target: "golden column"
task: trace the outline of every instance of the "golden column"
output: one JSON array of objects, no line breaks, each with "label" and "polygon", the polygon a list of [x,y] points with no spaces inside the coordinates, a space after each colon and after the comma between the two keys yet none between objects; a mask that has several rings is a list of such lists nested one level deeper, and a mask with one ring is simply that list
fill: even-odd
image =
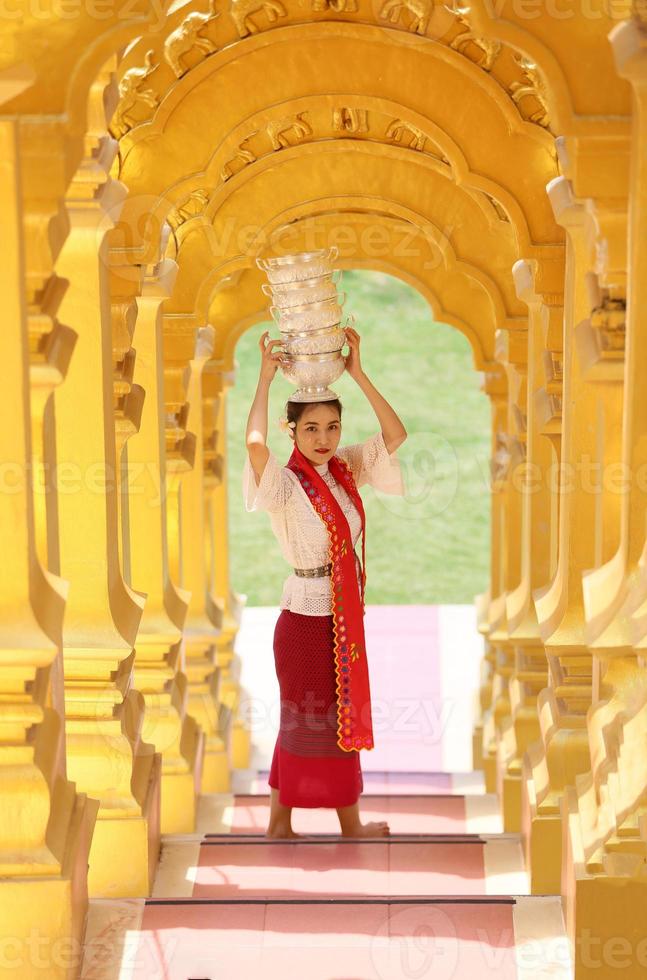
[{"label": "golden column", "polygon": [[240,688],[241,659],[235,652],[235,638],[241,622],[244,598],[233,591],[230,578],[230,555],[228,495],[227,442],[227,392],[234,382],[235,372],[226,370],[221,363],[211,362],[206,377],[206,394],[216,405],[216,419],[212,442],[219,473],[217,480],[210,480],[206,503],[209,516],[206,524],[208,536],[207,553],[210,557],[210,599],[221,611],[221,631],[216,640],[218,665],[221,669],[220,696],[224,709],[223,728],[231,726],[231,760],[233,768],[244,769],[250,766],[251,737],[246,720],[240,711],[243,707]]},{"label": "golden column", "polygon": [[[79,792],[66,777],[63,705],[62,632],[66,585],[56,574],[56,524],[52,524],[49,550],[45,526],[39,541],[33,495],[37,493],[43,517],[47,491],[55,494],[55,483],[43,465],[44,419],[54,385],[63,381],[75,336],[50,318],[46,330],[34,338],[31,372],[26,300],[20,153],[17,121],[0,120],[0,159],[5,248],[0,274],[6,321],[0,333],[0,360],[3,394],[12,410],[0,433],[0,518],[4,551],[0,574],[0,849],[0,914],[3,935],[13,941],[4,947],[6,959],[23,979],[42,978],[45,960],[48,978],[72,978],[78,970],[87,904],[87,861],[98,804]],[[67,954],[56,958],[55,951],[62,943]],[[30,401],[30,372],[34,393]]]},{"label": "golden column", "polygon": [[543,400],[544,368],[548,356],[551,379],[554,375],[548,345],[554,344],[558,333],[560,346],[563,309],[554,303],[563,279],[563,262],[518,261],[512,270],[518,297],[526,302],[529,308],[527,346],[526,411],[519,423],[525,431],[526,459],[518,473],[522,496],[522,514],[520,544],[522,568],[520,586],[508,597],[507,610],[509,637],[513,652],[513,661],[509,685],[510,716],[502,721],[498,760],[498,790],[502,804],[505,831],[514,832],[521,830],[521,773],[523,756],[528,747],[540,735],[536,696],[547,684],[546,656],[540,637],[532,593],[546,586],[551,577],[552,541],[556,538],[557,522],[553,518],[551,494],[551,472],[555,458],[551,442],[542,435],[545,418],[540,408]]},{"label": "golden column", "polygon": [[496,670],[496,648],[490,638],[501,618],[505,595],[505,486],[510,460],[507,448],[505,425],[507,418],[507,380],[501,365],[497,364],[486,372],[484,390],[490,399],[492,432],[491,469],[491,521],[490,586],[488,592],[477,597],[477,618],[479,631],[484,637],[485,654],[482,664],[482,681],[480,692],[481,722],[475,729],[474,763],[483,767],[487,792],[493,793],[496,789],[496,753],[497,747],[495,713],[495,702],[501,689],[502,682]]},{"label": "golden column", "polygon": [[516,612],[516,600],[522,573],[522,555],[523,481],[526,463],[527,371],[527,356],[528,340],[526,320],[525,329],[497,330],[495,352],[506,373],[508,394],[505,427],[504,446],[506,455],[504,521],[502,545],[505,571],[505,604],[499,606],[499,620],[488,638],[496,651],[493,680],[493,711],[496,759],[496,788],[500,803],[503,803],[503,778],[510,749],[509,733],[512,727],[510,694],[515,662],[515,647],[511,635],[510,615]]},{"label": "golden column", "polygon": [[[64,627],[65,688],[68,770],[81,789],[101,802],[90,855],[89,890],[95,896],[142,896],[149,895],[159,852],[160,758],[142,739],[143,699],[131,686],[135,641],[145,599],[125,585],[120,566],[112,334],[106,234],[118,216],[126,188],[105,175],[117,145],[107,137],[101,146],[102,167],[97,166],[97,147],[90,145],[88,167],[81,167],[67,198],[71,229],[59,259],[58,272],[71,283],[61,306],[61,316],[77,333],[78,339],[66,382],[55,394],[56,433],[59,470],[60,550],[61,571],[70,584]],[[115,856],[119,854],[128,856],[115,874]]]},{"label": "golden column", "polygon": [[[182,493],[183,481],[196,465],[197,435],[189,429],[189,404],[187,400],[189,365],[194,352],[198,330],[194,315],[170,314],[162,311],[163,391],[164,395],[166,486],[165,498],[169,581],[182,597],[188,611],[191,593],[183,588],[185,547],[193,545],[185,541],[185,532],[182,521]],[[184,640],[179,645],[179,658],[176,675],[181,701],[181,710],[185,728],[182,745],[183,754],[190,764],[193,781],[193,801],[189,810],[194,828],[197,815],[197,799],[200,791],[205,744],[205,733],[189,707],[189,685]]]},{"label": "golden column", "polygon": [[193,468],[183,476],[181,492],[182,554],[182,585],[190,592],[189,609],[184,635],[189,704],[188,710],[199,723],[205,734],[205,749],[201,787],[202,793],[225,792],[230,789],[230,765],[226,742],[222,737],[219,704],[219,690],[221,670],[216,664],[216,642],[220,631],[221,613],[219,608],[209,600],[205,524],[206,513],[204,408],[203,403],[203,373],[213,351],[214,329],[209,326],[198,330],[195,353],[188,366],[187,398],[189,405],[188,427],[195,436],[195,455]]},{"label": "golden column", "polygon": [[134,669],[134,686],[144,699],[145,709],[142,734],[146,741],[152,743],[162,759],[161,833],[191,832],[195,828],[196,794],[195,724],[187,715],[186,681],[181,671],[181,643],[189,596],[173,582],[169,574],[167,547],[166,502],[165,414],[164,410],[161,305],[172,292],[177,272],[177,264],[168,258],[146,269],[136,304],[137,310],[134,339],[136,350],[135,381],[147,391],[139,431],[129,441],[125,451],[124,469],[128,472],[128,491],[124,498],[130,536],[129,585],[146,594],[146,602],[137,635]]},{"label": "golden column", "polygon": [[[594,656],[594,693],[600,700],[589,713],[589,736],[592,747],[592,768],[568,790],[564,802],[565,832],[562,882],[567,930],[570,938],[577,980],[599,975],[603,953],[624,943],[622,976],[632,980],[645,976],[644,912],[647,888],[644,871],[647,848],[644,799],[647,792],[647,675],[645,655],[647,644],[647,577],[644,564],[647,473],[647,392],[643,375],[647,346],[644,312],[647,295],[647,244],[644,231],[647,215],[647,157],[644,150],[647,125],[647,19],[637,14],[614,29],[610,36],[618,71],[634,88],[628,226],[628,279],[622,444],[622,492],[618,491],[620,502],[620,538],[617,551],[609,561],[582,577],[588,641]],[[624,348],[625,313],[620,301],[607,296],[598,316],[598,358],[617,358]],[[596,948],[585,946],[586,936],[595,938]]]},{"label": "golden column", "polygon": [[559,547],[557,571],[548,589],[535,597],[537,616],[548,659],[549,685],[538,697],[542,741],[531,745],[524,760],[522,824],[533,893],[559,892],[562,848],[561,800],[566,786],[591,767],[585,716],[592,698],[592,664],[586,641],[581,573],[611,556],[612,537],[601,532],[614,523],[609,521],[617,501],[601,476],[605,461],[618,455],[614,442],[621,418],[621,387],[589,380],[580,352],[576,353],[576,330],[589,319],[590,305],[586,275],[591,269],[591,247],[595,239],[590,212],[574,198],[569,180],[557,177],[547,187],[556,218],[567,232],[564,320],[564,379],[560,477]]}]

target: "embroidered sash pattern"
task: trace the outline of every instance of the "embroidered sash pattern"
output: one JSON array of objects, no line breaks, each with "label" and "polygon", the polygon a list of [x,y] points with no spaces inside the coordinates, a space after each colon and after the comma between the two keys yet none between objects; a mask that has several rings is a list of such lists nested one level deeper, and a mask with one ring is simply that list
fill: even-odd
[{"label": "embroidered sash pattern", "polygon": [[362,524],[362,547],[361,594],[358,585],[352,537],[348,521],[329,487],[303,454],[295,447],[287,465],[297,476],[314,509],[327,527],[329,538],[329,553],[332,602],[337,711],[337,744],[345,751],[356,751],[374,748],[370,700],[370,690],[363,623],[365,584],[365,515],[363,505],[350,470],[344,460],[334,456],[328,463],[332,474],[345,488],[359,512]]}]

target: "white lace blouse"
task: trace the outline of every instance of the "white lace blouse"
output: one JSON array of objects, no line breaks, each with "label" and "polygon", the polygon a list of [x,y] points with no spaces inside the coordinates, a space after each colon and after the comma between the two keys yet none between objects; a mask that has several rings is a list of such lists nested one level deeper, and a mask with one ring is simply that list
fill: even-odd
[{"label": "white lace blouse", "polygon": [[[329,559],[329,539],[325,524],[314,509],[296,475],[289,468],[280,466],[271,450],[258,487],[248,454],[246,455],[243,473],[243,492],[246,511],[264,510],[269,513],[271,525],[285,559],[294,568],[313,568],[327,564]],[[335,454],[349,464],[357,487],[368,484],[385,493],[403,496],[405,492],[399,460],[395,453],[388,454],[381,431],[364,442],[338,448]],[[302,577],[292,573],[285,580],[279,608],[307,615],[332,615],[332,600],[329,576]],[[356,508],[343,487],[336,482],[326,462],[315,466],[339,503],[349,523],[354,547],[361,534],[361,520]],[[356,565],[359,583],[361,574],[361,562],[357,556]]]}]

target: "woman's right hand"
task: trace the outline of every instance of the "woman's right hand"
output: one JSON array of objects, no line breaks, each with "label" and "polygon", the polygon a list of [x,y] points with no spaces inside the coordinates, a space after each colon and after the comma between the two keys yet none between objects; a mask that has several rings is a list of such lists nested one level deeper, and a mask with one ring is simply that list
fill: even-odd
[{"label": "woman's right hand", "polygon": [[269,335],[269,331],[265,331],[259,339],[259,346],[261,350],[261,360],[260,377],[272,381],[283,359],[283,353],[274,353],[273,346],[282,342],[276,339],[270,340],[266,343],[266,339]]}]

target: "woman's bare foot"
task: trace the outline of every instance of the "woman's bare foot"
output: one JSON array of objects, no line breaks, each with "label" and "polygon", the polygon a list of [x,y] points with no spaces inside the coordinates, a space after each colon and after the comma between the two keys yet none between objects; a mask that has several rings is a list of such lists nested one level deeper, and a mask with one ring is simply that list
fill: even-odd
[{"label": "woman's bare foot", "polygon": [[342,837],[364,838],[367,837],[375,837],[390,836],[389,824],[385,821],[372,821],[365,824],[360,823],[353,827],[342,829]]},{"label": "woman's bare foot", "polygon": [[303,837],[303,834],[297,833],[289,826],[288,827],[282,826],[268,828],[265,834],[266,838],[277,839],[290,839]]}]

